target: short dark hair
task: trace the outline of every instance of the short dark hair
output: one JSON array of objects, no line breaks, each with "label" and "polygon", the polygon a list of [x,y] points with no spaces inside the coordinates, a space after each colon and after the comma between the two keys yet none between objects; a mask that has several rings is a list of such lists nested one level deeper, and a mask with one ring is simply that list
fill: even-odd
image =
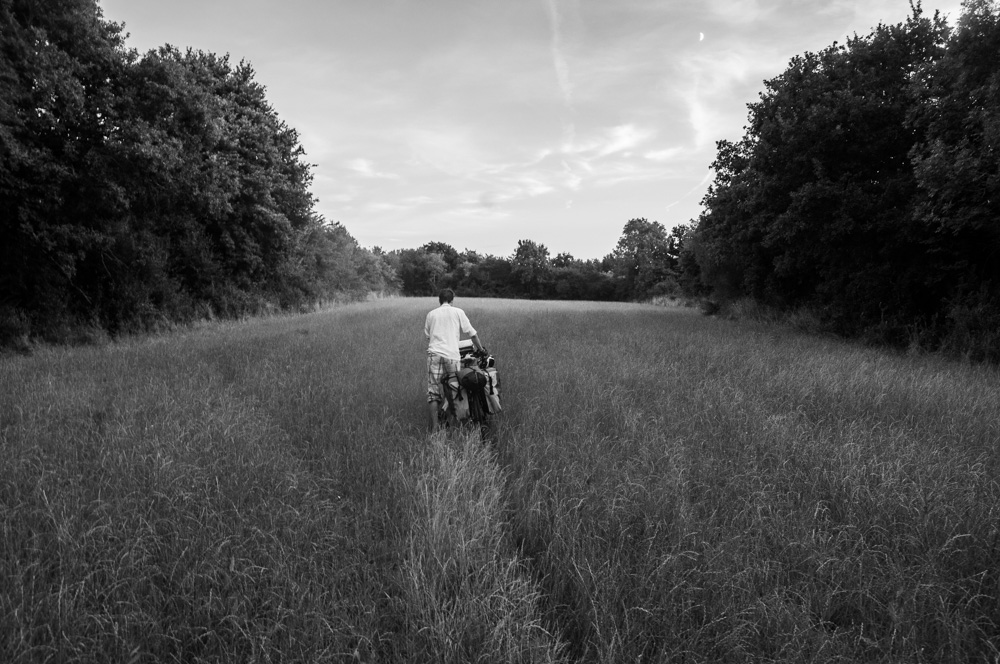
[{"label": "short dark hair", "polygon": [[443,304],[446,302],[450,303],[454,300],[455,294],[453,290],[448,288],[444,288],[439,293],[439,303]]}]

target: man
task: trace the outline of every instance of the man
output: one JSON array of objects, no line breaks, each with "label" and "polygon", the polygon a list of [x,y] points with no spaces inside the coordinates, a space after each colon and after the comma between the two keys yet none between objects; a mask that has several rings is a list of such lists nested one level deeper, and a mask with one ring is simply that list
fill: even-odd
[{"label": "man", "polygon": [[439,292],[439,307],[427,313],[425,324],[425,334],[428,340],[427,375],[427,389],[431,430],[438,431],[440,427],[438,416],[444,397],[441,379],[448,373],[458,371],[460,361],[459,342],[463,334],[471,339],[475,348],[480,351],[484,350],[477,333],[463,310],[453,306],[454,292],[450,289],[445,289]]}]

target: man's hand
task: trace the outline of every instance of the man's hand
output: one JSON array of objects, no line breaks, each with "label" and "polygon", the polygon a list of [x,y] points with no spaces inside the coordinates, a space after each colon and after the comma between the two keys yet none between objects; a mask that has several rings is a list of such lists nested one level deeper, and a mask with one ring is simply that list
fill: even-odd
[{"label": "man's hand", "polygon": [[478,334],[471,337],[471,341],[472,341],[475,349],[480,353],[485,353],[485,348],[478,338]]}]

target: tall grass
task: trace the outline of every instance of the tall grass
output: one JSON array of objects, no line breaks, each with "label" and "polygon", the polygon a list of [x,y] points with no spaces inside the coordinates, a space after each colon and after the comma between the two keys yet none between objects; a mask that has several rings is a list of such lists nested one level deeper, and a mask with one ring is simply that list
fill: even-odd
[{"label": "tall grass", "polygon": [[422,323],[431,299],[365,303],[302,316],[216,325],[180,334],[84,349],[48,349],[0,363],[0,661],[593,661],[953,662],[994,661],[1000,654],[1000,487],[997,476],[1000,404],[996,371],[925,357],[898,356],[804,335],[772,325],[716,320],[688,310],[634,305],[468,300],[461,302],[500,364],[505,411],[494,448],[459,434],[432,440],[424,432]]},{"label": "tall grass", "polygon": [[491,454],[476,432],[459,435],[456,445],[443,436],[435,436],[412,473],[404,473],[403,481],[412,497],[411,524],[403,573],[411,640],[410,659],[433,662],[558,662],[561,645],[544,629],[537,613],[537,590],[506,541],[502,499],[503,477]]},{"label": "tall grass", "polygon": [[511,407],[513,435],[505,463],[511,471],[510,499],[512,530],[537,568],[553,623],[559,624],[574,657],[590,661],[992,661],[998,653],[998,515],[997,450],[1000,403],[995,372],[926,358],[897,357],[763,325],[706,320],[684,312],[591,312],[584,323],[571,312],[550,311],[548,322],[562,334],[558,349],[521,333],[518,384],[548,384],[550,390],[512,390]]},{"label": "tall grass", "polygon": [[[386,601],[384,567],[398,555],[384,534],[392,529],[392,489],[369,490],[396,471],[393,457],[407,444],[390,418],[346,428],[337,421],[347,409],[358,406],[349,386],[327,393],[312,367],[328,358],[296,359],[281,339],[305,337],[313,330],[287,321],[267,321],[251,326],[222,326],[198,333],[96,349],[50,350],[4,362],[2,409],[3,453],[0,457],[0,525],[3,529],[0,575],[0,659],[7,661],[296,661],[333,659],[358,649],[362,635],[390,634],[392,617],[380,617],[377,607]],[[277,397],[300,402],[299,411],[314,413],[309,431],[291,425],[296,417]],[[303,381],[291,388],[293,372]]]}]

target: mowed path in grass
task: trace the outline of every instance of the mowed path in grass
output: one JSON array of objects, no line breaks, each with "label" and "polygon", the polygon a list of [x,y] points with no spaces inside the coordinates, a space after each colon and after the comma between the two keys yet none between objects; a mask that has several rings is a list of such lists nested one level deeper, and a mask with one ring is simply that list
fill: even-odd
[{"label": "mowed path in grass", "polygon": [[505,411],[493,449],[460,434],[432,441],[425,433],[423,317],[437,302],[431,298],[358,304],[307,315],[224,324],[99,348],[50,349],[0,362],[0,524],[4,529],[0,582],[0,660],[199,661],[512,661],[976,661],[999,653],[1000,567],[998,460],[1000,393],[996,371],[924,357],[902,357],[771,326],[706,318],[691,310],[620,304],[459,299],[499,364]]}]

